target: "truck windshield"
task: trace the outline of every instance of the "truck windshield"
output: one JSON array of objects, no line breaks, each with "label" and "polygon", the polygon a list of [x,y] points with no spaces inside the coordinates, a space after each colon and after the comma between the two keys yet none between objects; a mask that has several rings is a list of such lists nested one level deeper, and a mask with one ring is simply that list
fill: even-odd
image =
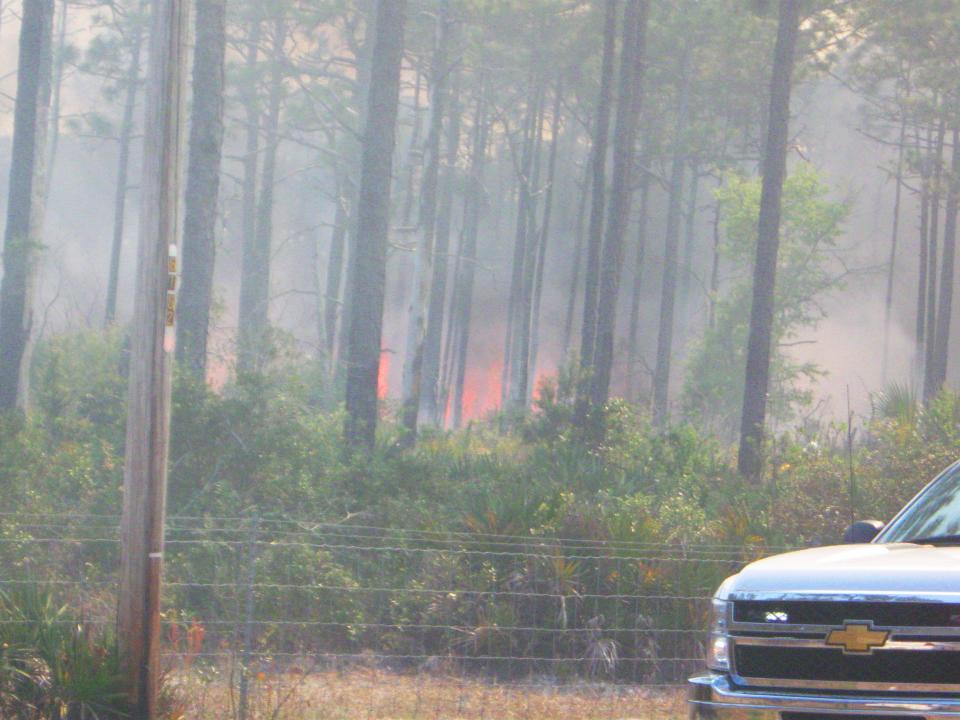
[{"label": "truck windshield", "polygon": [[960,542],[960,463],[950,468],[920,494],[878,537],[875,542],[886,543],[919,541],[928,542],[940,541],[954,543]]}]

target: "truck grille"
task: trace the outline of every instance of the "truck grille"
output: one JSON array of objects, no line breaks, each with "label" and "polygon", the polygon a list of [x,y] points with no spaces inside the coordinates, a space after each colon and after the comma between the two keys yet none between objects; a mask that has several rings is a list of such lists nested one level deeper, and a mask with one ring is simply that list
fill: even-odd
[{"label": "truck grille", "polygon": [[827,713],[793,712],[781,712],[781,720],[823,720],[827,719],[846,720],[925,720],[916,716],[896,715],[869,715],[865,714]]},{"label": "truck grille", "polygon": [[803,648],[751,646],[735,646],[735,659],[737,675],[748,678],[794,680],[817,680],[841,682],[907,684],[960,685],[960,652],[944,651],[902,651],[892,650],[878,651],[873,654],[849,655],[835,648],[815,649]]},{"label": "truck grille", "polygon": [[783,602],[762,600],[764,601],[738,601],[734,603],[734,621],[744,623],[766,623],[768,614],[784,613],[791,625],[814,625],[837,626],[852,618],[870,618],[876,626],[891,627],[960,627],[960,605],[949,603],[900,603],[878,602],[814,601],[789,601]]}]

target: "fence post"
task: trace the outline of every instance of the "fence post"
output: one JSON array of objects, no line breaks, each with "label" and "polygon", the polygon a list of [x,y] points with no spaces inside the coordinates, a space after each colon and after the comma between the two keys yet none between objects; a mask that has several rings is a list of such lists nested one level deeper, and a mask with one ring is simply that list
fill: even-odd
[{"label": "fence post", "polygon": [[249,666],[252,653],[254,636],[254,624],[255,592],[257,548],[259,529],[259,514],[255,511],[251,520],[246,550],[245,609],[242,652],[241,657],[241,671],[239,693],[238,714],[239,720],[247,720],[249,701]]}]

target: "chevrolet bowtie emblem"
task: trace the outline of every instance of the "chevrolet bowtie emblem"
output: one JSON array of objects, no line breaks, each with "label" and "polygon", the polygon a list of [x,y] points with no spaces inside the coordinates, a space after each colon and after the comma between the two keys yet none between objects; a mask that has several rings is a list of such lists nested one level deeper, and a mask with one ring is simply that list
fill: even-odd
[{"label": "chevrolet bowtie emblem", "polygon": [[826,646],[842,647],[845,653],[871,653],[875,648],[884,647],[890,635],[889,631],[874,630],[871,622],[857,622],[847,621],[842,629],[831,630],[826,639]]}]

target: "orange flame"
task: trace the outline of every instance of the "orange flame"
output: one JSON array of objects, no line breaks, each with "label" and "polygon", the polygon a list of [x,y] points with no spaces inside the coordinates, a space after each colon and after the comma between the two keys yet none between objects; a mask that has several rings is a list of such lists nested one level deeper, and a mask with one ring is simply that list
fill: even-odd
[{"label": "orange flame", "polygon": [[468,366],[465,376],[463,399],[463,420],[467,421],[481,418],[499,407],[501,390],[502,361],[498,360],[485,367],[474,365]]},{"label": "orange flame", "polygon": [[379,364],[378,373],[378,397],[381,401],[387,397],[389,390],[390,354],[386,351],[382,351]]}]

